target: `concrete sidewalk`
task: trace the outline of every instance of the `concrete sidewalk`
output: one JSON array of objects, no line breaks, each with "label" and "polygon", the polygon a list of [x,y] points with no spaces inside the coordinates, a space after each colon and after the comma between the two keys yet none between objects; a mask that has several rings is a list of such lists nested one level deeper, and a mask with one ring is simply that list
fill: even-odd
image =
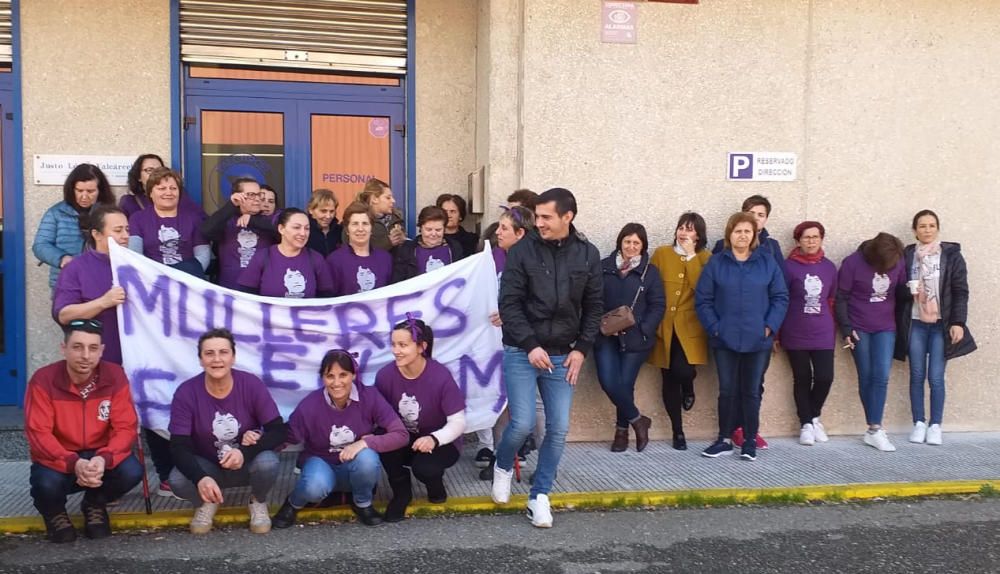
[{"label": "concrete sidewalk", "polygon": [[[664,504],[750,501],[756,498],[774,500],[840,499],[978,492],[985,484],[1000,491],[1000,433],[946,433],[943,447],[908,444],[905,435],[891,435],[898,451],[885,454],[863,444],[858,436],[833,437],[829,443],[804,448],[791,438],[773,439],[770,449],[758,452],[758,461],[748,462],[733,456],[710,459],[699,456],[706,444],[692,442],[688,451],[674,451],[667,442],[652,442],[645,452],[611,453],[605,443],[574,443],[567,445],[552,494],[554,507],[607,506],[641,504]],[[490,483],[478,479],[479,470],[471,461],[476,446],[471,445],[459,463],[445,474],[450,499],[445,505],[430,505],[424,497],[423,487],[415,480],[415,498],[412,515],[447,512],[491,512],[499,509],[489,500]],[[0,461],[0,531],[19,532],[42,529],[42,523],[32,505],[28,490],[29,461]],[[112,511],[116,527],[149,527],[187,524],[192,511],[186,502],[153,495],[153,515],[145,515],[141,486],[124,497]],[[245,523],[248,488],[228,492],[225,511],[220,512],[219,522]],[[282,454],[282,472],[270,502],[276,509],[295,483],[294,454]],[[531,486],[526,482],[537,456],[535,452],[524,465],[524,481],[513,488],[514,499],[507,508],[520,510]],[[317,519],[349,518],[351,511],[342,507],[309,511],[303,517]],[[381,507],[390,491],[384,479],[378,490],[376,506]],[[78,513],[79,494],[67,504],[71,514]],[[154,490],[157,481],[150,465],[150,488]]]}]

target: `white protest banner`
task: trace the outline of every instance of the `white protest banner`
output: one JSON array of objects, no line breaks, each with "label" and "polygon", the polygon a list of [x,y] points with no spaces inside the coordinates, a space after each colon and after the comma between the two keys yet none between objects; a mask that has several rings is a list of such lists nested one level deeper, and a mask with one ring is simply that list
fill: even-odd
[{"label": "white protest banner", "polygon": [[378,370],[392,361],[390,334],[393,325],[405,319],[407,311],[428,323],[434,331],[433,358],[448,367],[466,397],[467,431],[491,428],[507,401],[501,378],[502,349],[500,329],[490,325],[489,314],[497,309],[498,287],[492,255],[487,251],[407,281],[368,292],[339,298],[299,300],[263,297],[226,289],[165,266],[111,242],[110,252],[114,282],[126,291],[126,302],[117,309],[124,365],[144,427],[162,430],[167,428],[173,394],[181,383],[202,371],[197,355],[197,337],[211,328],[224,327],[233,332],[236,340],[236,368],[258,375],[265,382],[285,420],[304,396],[322,386],[318,372],[321,359],[329,349],[342,348],[358,353],[361,382],[371,386]]}]

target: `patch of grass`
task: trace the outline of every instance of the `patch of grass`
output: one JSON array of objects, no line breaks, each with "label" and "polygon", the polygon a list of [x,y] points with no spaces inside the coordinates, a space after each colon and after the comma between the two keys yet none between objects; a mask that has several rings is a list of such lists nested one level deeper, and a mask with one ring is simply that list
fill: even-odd
[{"label": "patch of grass", "polygon": [[991,484],[987,483],[981,486],[978,492],[979,495],[984,498],[1000,498],[1000,489],[998,489]]},{"label": "patch of grass", "polygon": [[823,498],[824,501],[834,503],[840,503],[845,501],[845,497],[843,491],[831,491],[826,494]]},{"label": "patch of grass", "polygon": [[805,503],[809,500],[804,492],[791,492],[759,492],[752,501],[757,504],[770,505],[779,505],[800,504]]}]

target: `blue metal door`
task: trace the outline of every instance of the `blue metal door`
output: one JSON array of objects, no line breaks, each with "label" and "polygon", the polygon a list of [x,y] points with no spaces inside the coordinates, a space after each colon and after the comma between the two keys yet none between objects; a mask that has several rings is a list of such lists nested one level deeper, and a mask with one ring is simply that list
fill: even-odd
[{"label": "blue metal door", "polygon": [[27,375],[25,361],[25,314],[24,251],[23,244],[25,233],[23,223],[21,194],[18,142],[9,73],[0,74],[0,122],[0,219],[0,313],[0,405],[22,404]]}]

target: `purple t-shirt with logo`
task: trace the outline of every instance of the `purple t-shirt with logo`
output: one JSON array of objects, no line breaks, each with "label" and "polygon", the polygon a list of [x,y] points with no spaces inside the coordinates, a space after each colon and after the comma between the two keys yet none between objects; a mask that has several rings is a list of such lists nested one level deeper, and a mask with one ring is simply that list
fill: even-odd
[{"label": "purple t-shirt with logo", "polygon": [[443,243],[442,245],[432,248],[423,247],[418,244],[415,249],[415,254],[417,265],[417,271],[418,275],[435,270],[453,262],[451,251],[447,243]]},{"label": "purple t-shirt with logo", "polygon": [[[133,214],[146,209],[151,206],[150,200],[144,197],[141,202],[136,196],[130,193],[127,193],[119,199],[118,206],[125,214],[127,218],[131,218]],[[199,223],[205,219],[205,214],[201,207],[192,199],[187,195],[182,195],[179,201],[178,208],[190,212],[199,218]]]},{"label": "purple t-shirt with logo", "polygon": [[333,282],[335,296],[349,295],[368,291],[388,285],[392,274],[392,257],[388,252],[370,246],[370,255],[366,257],[358,256],[349,245],[343,245],[331,253],[326,260]]},{"label": "purple t-shirt with logo", "polygon": [[411,380],[404,377],[394,362],[383,367],[376,375],[374,385],[398,414],[409,433],[415,437],[424,436],[440,429],[446,424],[448,416],[464,411],[465,407],[465,398],[448,369],[433,359],[428,359],[424,371],[416,378]]},{"label": "purple t-shirt with logo", "polygon": [[272,245],[272,240],[267,234],[248,228],[238,227],[235,219],[230,219],[226,224],[222,239],[218,244],[219,272],[219,284],[224,287],[234,289],[239,288],[239,279],[242,272],[249,264],[256,252]]},{"label": "purple t-shirt with logo", "polygon": [[492,253],[497,273],[497,279],[499,283],[504,269],[507,255],[505,250],[500,247],[494,247]]},{"label": "purple t-shirt with logo", "polygon": [[259,430],[267,423],[281,416],[276,405],[263,382],[252,373],[232,369],[233,387],[228,396],[218,399],[209,394],[205,386],[205,376],[204,371],[181,384],[176,391],[172,401],[169,428],[170,435],[190,436],[196,454],[211,461],[219,461],[225,453],[240,445],[244,433],[248,430]]},{"label": "purple t-shirt with logo", "polygon": [[838,290],[848,294],[848,314],[852,329],[869,333],[895,331],[895,291],[898,285],[907,281],[902,257],[896,265],[885,274],[877,273],[864,259],[860,251],[856,251],[843,260],[838,276]]},{"label": "purple t-shirt with logo", "polygon": [[142,238],[144,256],[167,265],[173,265],[194,257],[194,246],[209,244],[199,230],[201,221],[192,211],[181,208],[174,217],[161,217],[151,208],[142,210],[132,215],[129,220],[130,235]]},{"label": "purple t-shirt with logo", "polygon": [[[60,273],[53,293],[52,314],[58,323],[59,311],[69,305],[84,303],[100,298],[112,287],[112,274],[109,256],[87,247],[81,255],[72,259]],[[102,310],[95,318],[102,322],[102,341],[106,348],[101,359],[118,364],[122,364],[122,354],[119,335],[116,308]]]},{"label": "purple t-shirt with logo", "polygon": [[788,310],[780,330],[780,343],[782,347],[792,350],[829,350],[834,348],[836,340],[835,322],[829,301],[835,296],[837,281],[837,270],[835,265],[825,257],[816,263],[810,264],[792,259],[786,259],[783,270],[789,290],[789,303]]},{"label": "purple t-shirt with logo", "polygon": [[[302,400],[291,415],[289,421],[289,434],[287,440],[289,444],[303,443],[303,451],[299,458],[303,461],[312,456],[320,457],[331,465],[340,464],[340,450],[363,437],[369,448],[380,453],[400,449],[408,443],[409,436],[397,414],[376,389],[355,384],[356,400],[352,399],[343,409],[335,408],[324,387],[312,392]],[[386,429],[384,434],[374,435],[376,428]]]},{"label": "purple t-shirt with logo", "polygon": [[258,293],[264,296],[290,298],[314,298],[318,290],[328,294],[334,290],[328,267],[320,254],[305,248],[295,257],[287,257],[281,253],[277,244],[266,249],[258,250],[240,276],[238,282],[240,286],[259,289]]}]

